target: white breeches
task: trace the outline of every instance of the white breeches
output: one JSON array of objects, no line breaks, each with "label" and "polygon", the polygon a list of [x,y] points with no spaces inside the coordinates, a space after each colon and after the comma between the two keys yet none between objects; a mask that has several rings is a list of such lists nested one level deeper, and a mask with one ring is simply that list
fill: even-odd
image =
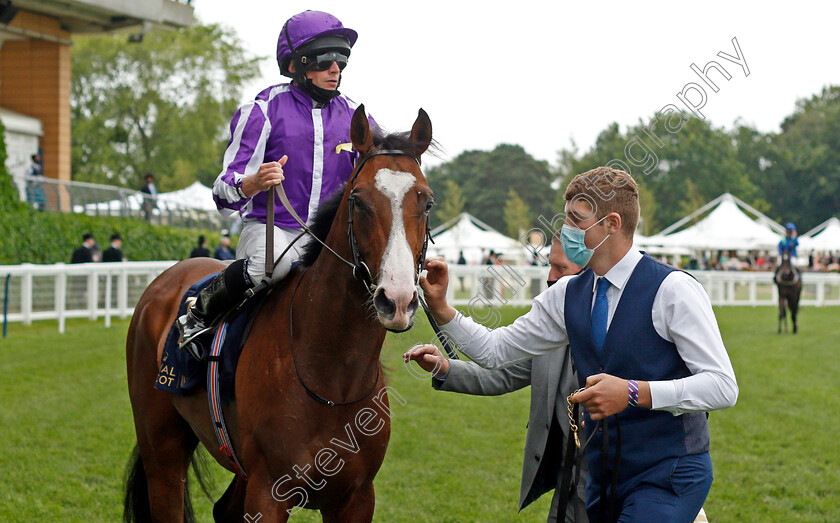
[{"label": "white breeches", "polygon": [[[236,249],[237,259],[249,259],[247,271],[254,286],[266,279],[265,267],[266,259],[266,230],[265,225],[259,222],[248,222],[243,227]],[[304,234],[286,253],[277,263],[272,273],[271,280],[276,282],[284,278],[290,271],[293,263],[300,260],[303,252],[303,248],[310,239],[309,235]],[[272,256],[276,259],[303,230],[274,226],[274,252]]]}]

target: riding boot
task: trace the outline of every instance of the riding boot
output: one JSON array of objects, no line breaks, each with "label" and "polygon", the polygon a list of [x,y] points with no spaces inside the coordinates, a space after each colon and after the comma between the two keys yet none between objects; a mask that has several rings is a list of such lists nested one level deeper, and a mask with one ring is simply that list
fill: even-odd
[{"label": "riding boot", "polygon": [[177,324],[181,335],[178,348],[185,350],[198,360],[203,360],[206,352],[198,340],[198,336],[212,329],[219,319],[239,305],[247,298],[254,294],[250,292],[253,286],[247,274],[247,260],[237,260],[229,265],[225,270],[221,272],[202,290],[193,306],[188,309],[187,313],[178,318]]}]

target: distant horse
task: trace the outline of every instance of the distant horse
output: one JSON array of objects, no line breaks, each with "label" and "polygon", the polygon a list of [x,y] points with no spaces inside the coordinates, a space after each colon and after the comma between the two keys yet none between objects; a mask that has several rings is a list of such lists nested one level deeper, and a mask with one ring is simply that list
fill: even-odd
[{"label": "distant horse", "polygon": [[793,328],[793,333],[797,333],[798,329],[797,324],[797,315],[799,302],[802,290],[802,285],[800,272],[794,269],[791,262],[790,254],[786,252],[782,254],[782,261],[780,266],[774,276],[774,283],[778,286],[779,304],[779,316],[778,333],[782,332],[782,325],[787,333],[787,323],[786,308],[790,309]]},{"label": "distant horse", "polygon": [[[224,410],[233,446],[247,476],[238,474],[214,509],[215,520],[242,522],[245,513],[254,521],[285,522],[296,505],[320,510],[324,521],[370,522],[374,511],[374,478],[384,458],[390,434],[389,395],[404,402],[385,385],[379,358],[387,330],[402,332],[412,326],[418,305],[416,281],[424,256],[433,194],[420,168],[420,158],[431,142],[431,122],[422,108],[410,132],[376,138],[371,131],[362,105],[352,115],[350,138],[359,158],[356,169],[329,216],[320,211],[313,228],[333,252],[313,248],[314,239],[302,264],[272,290],[256,318],[237,365],[234,399]],[[178,263],[153,281],[140,299],[130,325],[127,343],[127,372],[138,445],[129,467],[125,519],[179,522],[193,518],[184,487],[193,453],[200,441],[220,465],[233,472],[235,468],[216,442],[205,389],[183,398],[153,388],[158,373],[164,341],[177,313],[180,298],[193,282],[225,267],[219,261],[192,259]]]}]

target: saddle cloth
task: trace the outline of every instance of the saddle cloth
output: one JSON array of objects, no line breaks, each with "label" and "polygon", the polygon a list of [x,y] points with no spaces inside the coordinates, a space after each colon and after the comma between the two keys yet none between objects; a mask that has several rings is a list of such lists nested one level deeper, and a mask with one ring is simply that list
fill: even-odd
[{"label": "saddle cloth", "polygon": [[[187,353],[178,348],[180,335],[177,325],[177,318],[186,313],[188,299],[197,297],[202,289],[207,286],[217,273],[213,273],[203,278],[191,286],[181,299],[176,320],[170,328],[164,347],[161,359],[161,365],[155,385],[157,389],[183,396],[188,395],[207,383],[207,361],[198,361]],[[249,300],[243,308],[228,319],[228,326],[220,354],[221,360],[219,364],[219,384],[222,403],[227,405],[233,397],[237,363],[252,323],[264,300],[266,293],[261,293],[253,299]],[[208,354],[216,329],[199,337],[199,341]]]}]

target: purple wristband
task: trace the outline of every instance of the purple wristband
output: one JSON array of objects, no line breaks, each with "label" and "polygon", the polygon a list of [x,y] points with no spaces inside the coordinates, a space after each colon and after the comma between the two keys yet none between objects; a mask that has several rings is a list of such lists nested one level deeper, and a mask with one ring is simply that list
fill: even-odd
[{"label": "purple wristband", "polygon": [[638,406],[638,393],[639,389],[638,384],[636,380],[628,380],[629,395],[628,400],[628,405],[634,407]]}]

